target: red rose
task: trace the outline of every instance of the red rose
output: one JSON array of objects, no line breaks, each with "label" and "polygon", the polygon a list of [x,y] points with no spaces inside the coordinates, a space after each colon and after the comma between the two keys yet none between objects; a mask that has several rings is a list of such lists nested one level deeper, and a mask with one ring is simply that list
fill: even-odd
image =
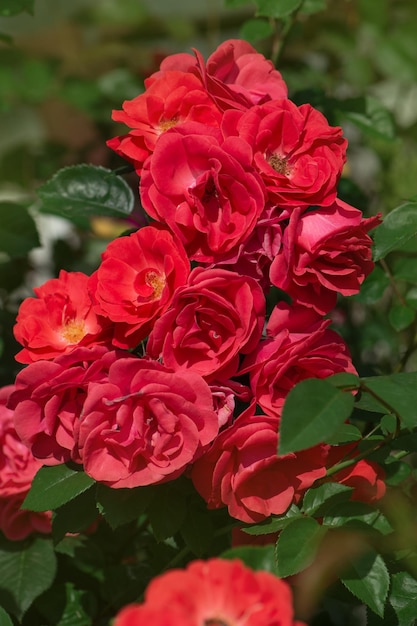
[{"label": "red rose", "polygon": [[209,126],[220,126],[221,114],[205,90],[200,79],[191,74],[177,71],[166,71],[162,76],[151,83],[143,94],[123,103],[123,111],[113,111],[113,120],[121,122],[133,129],[128,134],[108,140],[107,145],[124,158],[133,163],[138,174],[140,174],[144,162],[153,151],[160,136],[168,129],[175,125],[189,121],[201,122]]},{"label": "red rose", "polygon": [[326,472],[325,463],[325,446],[319,446],[294,454],[277,456],[278,434],[278,418],[253,414],[252,406],[236,419],[233,425],[220,433],[210,448],[194,465],[192,471],[192,479],[195,487],[211,509],[227,506],[230,516],[245,522],[258,522],[274,514],[278,515],[284,513],[293,501],[298,500],[301,493],[312,485],[315,480],[324,476]]},{"label": "red rose", "polygon": [[247,144],[235,137],[223,144],[220,132],[202,124],[188,123],[169,130],[160,137],[153,154],[144,164],[140,187],[141,200],[144,208],[152,218],[166,224],[182,241],[190,258],[209,263],[238,245],[249,237],[264,207],[264,188],[261,180],[252,167],[250,149]]},{"label": "red rose", "polygon": [[260,343],[253,353],[248,356],[243,363],[242,372],[250,372],[250,384],[257,402],[268,415],[280,417],[286,397],[293,386],[307,378],[325,378],[336,373],[343,372],[357,373],[351,361],[347,346],[342,338],[335,332],[328,329],[331,320],[322,320],[313,311],[299,307],[289,307],[281,302],[274,310],[267,325],[268,338]]},{"label": "red rose", "polygon": [[284,232],[282,247],[272,264],[270,271],[271,282],[275,285],[289,293],[296,303],[313,308],[320,314],[326,314],[335,306],[338,293],[347,296],[358,293],[362,282],[374,267],[371,250],[372,241],[367,232],[378,225],[381,219],[377,216],[363,220],[361,211],[338,199],[330,206],[312,210],[305,213],[300,209],[296,209],[292,214],[288,225]]},{"label": "red rose", "polygon": [[35,459],[27,447],[22,443],[17,434],[13,422],[13,411],[5,407],[9,397],[14,390],[14,385],[10,385],[0,389],[0,529],[9,540],[20,540],[25,538],[33,532],[49,533],[51,529],[51,512],[35,513],[31,511],[21,510],[21,506],[30,488],[33,478],[43,464]]},{"label": "red rose", "polygon": [[[353,488],[351,500],[369,503],[374,503],[383,497],[386,491],[385,478],[385,470],[377,463],[364,458],[354,464],[332,475],[329,480],[333,482],[337,482]],[[332,446],[329,450],[328,458],[326,462],[326,467],[331,467],[342,461],[344,461],[358,453],[356,444],[348,444],[339,446]]]},{"label": "red rose", "polygon": [[246,354],[252,351],[258,343],[262,332],[265,316],[265,300],[262,290],[254,279],[221,269],[206,269],[198,267],[191,272],[188,284],[177,289],[170,307],[156,323],[149,337],[147,348],[148,354],[155,359],[161,357],[166,366],[176,370],[183,369],[195,371],[210,380],[223,380],[234,376],[238,368],[240,354]]},{"label": "red rose", "polygon": [[147,226],[133,233],[129,236],[116,239],[109,244],[102,256],[102,263],[91,278],[89,284],[93,298],[96,303],[96,309],[115,323],[113,343],[120,348],[133,348],[148,335],[156,319],[169,305],[176,288],[186,282],[190,269],[190,265],[182,245],[172,234],[155,226]]},{"label": "red rose", "polygon": [[253,164],[262,177],[267,189],[269,199],[272,203],[281,207],[290,207],[331,204],[336,196],[336,189],[346,157],[347,140],[342,137],[342,128],[330,126],[324,116],[317,110],[307,104],[298,107],[289,99],[282,99],[256,106],[243,113],[238,111],[226,111],[221,127],[225,136],[238,136],[247,142],[253,151]]},{"label": "red rose", "polygon": [[28,297],[24,300],[19,309],[14,330],[15,339],[25,347],[15,356],[16,360],[22,363],[30,363],[43,359],[51,359],[56,356],[70,352],[79,346],[91,346],[109,341],[109,321],[95,313],[87,288],[89,277],[81,272],[68,272],[61,270],[58,278],[49,280],[41,286],[34,289],[37,298]]},{"label": "red rose", "polygon": [[205,562],[201,561],[190,562],[185,570],[172,570],[152,580],[146,591],[144,604],[126,606],[116,617],[114,626],[141,626],[148,623],[154,626],[187,626],[206,625],[216,626],[234,624],[241,626],[302,626],[301,622],[294,622],[291,590],[287,583],[266,571],[253,571],[238,560],[225,560],[214,558]]},{"label": "red rose", "polygon": [[17,375],[14,393],[10,396],[8,404],[14,411],[15,428],[20,438],[36,458],[42,460],[45,465],[52,465],[63,463],[71,459],[76,462],[81,462],[78,450],[78,429],[84,401],[86,396],[88,383],[94,380],[100,380],[105,376],[109,366],[117,357],[117,353],[101,346],[90,348],[77,348],[71,354],[58,357],[53,361],[39,361],[28,366]]},{"label": "red rose", "polygon": [[130,358],[121,358],[110,366],[108,377],[104,382],[90,383],[79,432],[79,449],[86,473],[95,479],[113,487],[133,487],[162,482],[176,478],[201,454],[204,447],[212,441],[218,432],[218,416],[214,410],[211,392],[206,382],[195,372],[173,373],[157,362]]}]

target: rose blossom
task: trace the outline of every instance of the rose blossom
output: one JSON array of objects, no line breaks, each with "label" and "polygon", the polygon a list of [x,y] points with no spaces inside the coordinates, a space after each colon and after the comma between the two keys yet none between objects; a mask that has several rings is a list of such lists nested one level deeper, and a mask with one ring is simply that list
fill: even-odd
[{"label": "rose blossom", "polygon": [[116,617],[114,626],[142,626],[147,623],[156,626],[233,626],[304,626],[301,622],[294,621],[291,589],[287,583],[266,571],[253,571],[238,560],[225,560],[214,558],[207,561],[195,561],[188,564],[185,570],[174,569],[153,579],[146,590],[144,603],[140,605],[130,605],[121,610]]},{"label": "rose blossom", "polygon": [[260,178],[251,166],[251,152],[248,145],[235,136],[224,142],[219,131],[198,123],[188,123],[170,129],[160,137],[153,154],[144,164],[140,186],[140,193],[143,207],[152,218],[167,225],[182,241],[190,259],[209,263],[238,245],[249,237],[264,207],[265,200],[264,187]]},{"label": "rose blossom", "polygon": [[287,99],[280,99],[253,107],[245,112],[229,110],[225,112],[222,124],[222,131],[226,137],[236,135],[248,143],[253,153],[253,164],[262,177],[267,190],[270,202],[281,207],[291,207],[317,205],[327,206],[333,202],[336,196],[336,189],[346,157],[347,140],[342,137],[342,128],[330,126],[324,116],[310,105],[304,104],[299,107]]},{"label": "rose blossom", "polygon": [[[363,502],[372,504],[382,498],[385,494],[386,488],[385,481],[385,471],[377,462],[366,459],[361,459],[355,463],[339,471],[327,479],[332,482],[337,482],[353,488],[350,500]],[[332,446],[329,450],[328,457],[326,461],[326,467],[330,468],[338,463],[346,460],[358,453],[357,443],[344,445]]]},{"label": "rose blossom", "polygon": [[288,225],[284,232],[282,247],[271,265],[270,272],[271,282],[288,293],[297,303],[314,308],[319,314],[326,314],[335,306],[338,293],[347,296],[358,293],[363,280],[369,275],[374,266],[371,249],[372,241],[367,232],[379,225],[380,216],[363,219],[361,211],[338,199],[331,206],[312,210],[305,213],[300,209],[296,209],[292,214]]},{"label": "rose blossom", "polygon": [[92,348],[76,348],[72,353],[58,357],[52,361],[39,361],[24,368],[16,377],[15,390],[9,399],[9,407],[15,410],[14,417],[16,431],[23,442],[37,459],[41,459],[45,465],[54,465],[72,460],[78,463],[81,461],[78,450],[78,435],[79,423],[86,394],[88,382],[100,380],[106,376],[109,366],[117,357],[117,353],[102,346],[96,346]]},{"label": "rose blossom", "polygon": [[219,126],[221,117],[220,112],[204,89],[200,79],[191,74],[177,71],[166,71],[159,79],[155,79],[148,87],[144,93],[131,100],[123,102],[123,111],[113,111],[113,120],[121,122],[133,129],[125,135],[108,140],[107,145],[123,157],[134,164],[136,171],[140,175],[144,161],[152,153],[159,138],[166,130],[178,124],[190,121],[201,122],[209,126]]},{"label": "rose blossom", "polygon": [[92,302],[87,289],[89,277],[81,272],[68,272],[61,270],[58,278],[49,280],[41,286],[34,289],[37,298],[28,297],[24,300],[20,306],[14,329],[15,339],[25,347],[15,356],[16,360],[22,363],[30,363],[43,359],[51,359],[58,355],[71,352],[78,346],[93,345],[108,342],[110,325],[108,321],[93,310]]},{"label": "rose blossom", "polygon": [[190,269],[190,264],[182,245],[171,233],[155,226],[147,226],[126,237],[121,237],[111,242],[102,255],[102,261],[98,269],[90,279],[89,285],[97,310],[114,322],[114,333],[113,344],[122,348],[133,348],[148,335],[156,319],[169,305],[176,288],[186,282]]},{"label": "rose blossom", "polygon": [[234,421],[233,425],[218,435],[210,448],[194,465],[192,471],[192,480],[197,490],[206,501],[209,509],[227,506],[230,516],[245,522],[258,522],[273,514],[279,515],[285,512],[293,501],[298,499],[301,493],[311,486],[315,480],[324,476],[326,472],[325,464],[326,450],[324,446],[318,446],[300,452],[277,456],[278,434],[278,419],[270,416],[253,414],[254,409],[252,405]]},{"label": "rose blossom", "polygon": [[291,307],[281,302],[273,311],[267,326],[268,338],[260,342],[256,349],[244,360],[241,372],[250,372],[250,384],[257,402],[268,415],[280,417],[287,394],[294,385],[307,378],[325,378],[335,373],[344,372],[357,373],[351,361],[347,346],[342,338],[335,332],[328,329],[331,320],[323,320],[312,311],[301,307]]},{"label": "rose blossom", "polygon": [[211,391],[207,384],[199,375],[192,371],[174,373],[156,362],[142,359],[120,358],[110,366],[107,380],[90,383],[79,429],[79,449],[86,473],[95,479],[115,488],[139,486],[162,482],[176,478],[197,458],[216,435],[219,427],[217,414],[214,410]]},{"label": "rose blossom", "polygon": [[21,510],[21,506],[30,488],[33,478],[43,464],[34,458],[26,446],[20,440],[13,425],[13,411],[5,407],[9,397],[14,390],[14,385],[10,385],[0,389],[0,529],[9,540],[17,541],[23,539],[33,532],[51,533],[51,512],[39,513],[25,510]]},{"label": "rose blossom", "polygon": [[154,358],[162,357],[163,364],[175,370],[183,369],[192,370],[209,379],[218,380],[230,378],[236,373],[239,363],[239,355],[251,352],[258,343],[262,332],[265,316],[265,300],[262,290],[254,279],[221,269],[206,269],[198,267],[191,272],[188,284],[177,289],[170,307],[156,323],[149,337],[147,348],[148,354]]},{"label": "rose blossom", "polygon": [[169,70],[177,70],[185,72],[192,72],[200,78],[210,95],[222,111],[230,108],[245,109],[269,100],[287,97],[287,87],[280,73],[274,66],[272,62],[259,53],[247,42],[241,40],[231,39],[222,43],[209,57],[205,63],[203,57],[198,51],[194,50],[195,58],[190,54],[183,53],[170,55],[161,62],[160,70],[145,81],[146,86],[150,85],[158,78],[165,75]]}]

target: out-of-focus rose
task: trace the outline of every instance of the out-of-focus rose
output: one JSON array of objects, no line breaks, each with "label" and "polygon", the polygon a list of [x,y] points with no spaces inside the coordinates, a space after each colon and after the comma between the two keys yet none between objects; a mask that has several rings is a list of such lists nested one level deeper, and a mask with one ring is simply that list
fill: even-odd
[{"label": "out-of-focus rose", "polygon": [[92,296],[96,304],[96,309],[115,323],[113,344],[121,348],[133,348],[148,335],[157,317],[169,306],[176,288],[185,283],[190,271],[190,264],[182,245],[171,233],[155,226],[147,226],[133,233],[129,236],[116,239],[108,245],[102,256],[102,261],[98,269],[91,277],[89,285]]},{"label": "out-of-focus rose", "polygon": [[121,358],[110,366],[107,381],[90,383],[79,429],[79,449],[85,471],[93,478],[115,488],[139,486],[162,482],[176,478],[197,458],[216,435],[219,427],[217,414],[214,410],[211,391],[206,382],[195,371],[173,372],[156,362],[142,359]]},{"label": "out-of-focus rose", "polygon": [[367,233],[381,222],[379,216],[363,219],[361,211],[338,199],[330,207],[319,208],[303,213],[301,208],[294,210],[284,234],[281,249],[271,265],[270,274],[271,282],[288,293],[296,303],[313,308],[320,314],[326,314],[335,306],[338,293],[347,296],[358,293],[362,282],[374,267],[371,250],[372,240]]},{"label": "out-of-focus rose", "polygon": [[185,570],[172,570],[152,580],[146,591],[144,604],[126,606],[116,617],[114,626],[142,626],[147,623],[156,626],[227,626],[231,625],[248,626],[304,626],[301,622],[294,621],[294,615],[291,590],[287,583],[266,571],[252,571],[238,560],[211,559],[205,562],[201,561],[191,562]]},{"label": "out-of-focus rose", "polygon": [[205,269],[198,267],[191,272],[187,285],[177,289],[170,307],[156,323],[147,343],[147,353],[154,358],[161,357],[166,366],[176,370],[182,369],[195,371],[209,380],[224,380],[235,375],[239,365],[239,355],[251,352],[259,342],[265,320],[265,300],[262,290],[254,279],[221,269]]},{"label": "out-of-focus rose", "polygon": [[178,71],[167,71],[158,79],[153,80],[144,93],[131,100],[123,102],[123,111],[113,111],[113,119],[118,122],[124,123],[132,129],[128,134],[108,140],[107,145],[114,150],[121,156],[134,164],[136,171],[140,175],[144,161],[152,154],[158,139],[167,129],[188,121],[195,121],[203,123],[209,126],[220,126],[221,114],[214,103],[205,90],[200,79],[191,74]]},{"label": "out-of-focus rose", "polygon": [[87,392],[88,382],[101,380],[106,376],[109,366],[117,357],[117,353],[102,346],[96,346],[92,348],[77,348],[72,353],[58,357],[52,361],[39,361],[28,366],[19,373],[16,378],[15,390],[9,398],[8,406],[14,410],[14,421],[16,430],[20,438],[36,458],[42,460],[45,465],[53,465],[70,461],[81,462],[78,450],[78,432],[83,405]]},{"label": "out-of-focus rose", "polygon": [[[378,501],[384,496],[386,491],[385,478],[385,470],[377,463],[367,459],[362,459],[357,462],[349,466],[332,475],[329,479],[333,482],[337,482],[353,488],[350,500],[371,503]],[[328,458],[325,465],[329,468],[344,460],[354,457],[355,453],[357,454],[357,448],[356,444],[347,444],[349,445],[333,446],[329,449]]]},{"label": "out-of-focus rose", "polygon": [[324,446],[319,446],[306,450],[281,456],[277,456],[278,434],[278,419],[273,417],[253,414],[252,406],[236,419],[232,425],[218,435],[210,448],[194,465],[192,471],[192,480],[197,490],[211,509],[227,506],[230,516],[245,522],[258,522],[274,514],[278,515],[284,513],[293,501],[297,501],[304,490],[310,487],[316,479],[324,477],[326,470],[325,466],[326,450]]},{"label": "out-of-focus rose", "polygon": [[346,157],[347,140],[342,137],[342,128],[330,126],[324,116],[317,110],[307,104],[298,106],[288,99],[282,99],[256,106],[244,112],[230,110],[225,112],[222,124],[222,130],[225,136],[238,136],[249,144],[253,153],[253,164],[262,177],[265,184],[270,202],[281,207],[291,207],[316,205],[327,206],[335,200],[338,183]]},{"label": "out-of-focus rose", "polygon": [[81,272],[68,272],[61,270],[58,278],[49,280],[41,286],[34,289],[37,298],[28,297],[24,300],[19,309],[14,329],[15,339],[25,347],[15,356],[16,360],[22,363],[30,363],[43,359],[52,359],[56,356],[70,352],[79,346],[89,346],[110,342],[111,326],[108,320],[95,313],[89,293],[87,288],[89,277]]},{"label": "out-of-focus rose", "polygon": [[176,236],[182,241],[190,259],[210,263],[248,238],[253,230],[265,204],[265,193],[262,181],[251,165],[251,151],[247,144],[234,136],[224,143],[219,131],[197,123],[186,123],[169,130],[160,137],[153,154],[144,164],[140,186],[140,191],[143,207],[152,218],[167,225]]},{"label": "out-of-focus rose", "polygon": [[325,378],[338,372],[350,372],[356,374],[345,342],[337,333],[329,329],[330,320],[322,320],[313,310],[281,303],[273,311],[267,326],[268,338],[260,342],[256,349],[244,360],[241,372],[250,373],[250,384],[257,402],[268,415],[280,417],[285,399],[292,387],[302,380],[309,378]]},{"label": "out-of-focus rose", "polygon": [[51,512],[37,513],[31,511],[21,510],[21,506],[30,488],[33,478],[43,464],[35,459],[27,447],[20,440],[13,425],[13,411],[5,407],[9,397],[14,390],[14,385],[10,385],[0,389],[0,529],[9,540],[19,540],[23,539],[33,532],[51,533]]}]

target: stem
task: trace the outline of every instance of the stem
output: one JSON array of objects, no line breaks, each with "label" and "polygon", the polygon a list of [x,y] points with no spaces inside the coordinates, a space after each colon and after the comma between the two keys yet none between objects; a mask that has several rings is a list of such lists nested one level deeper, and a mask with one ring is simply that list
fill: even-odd
[{"label": "stem", "polygon": [[271,59],[275,66],[279,64],[290,33],[297,20],[298,15],[306,0],[301,0],[299,5],[288,17],[284,22],[280,32],[278,34],[277,21],[274,19],[271,20],[275,30],[275,34],[273,38],[271,52]]},{"label": "stem", "polygon": [[364,383],[361,380],[360,387],[363,391],[368,393],[375,399],[385,408],[386,408],[389,413],[394,415],[396,419],[396,428],[395,432],[391,437],[397,437],[399,433],[401,425],[401,417],[399,413],[388,403]]},{"label": "stem", "polygon": [[402,306],[408,306],[402,294],[399,290],[394,277],[391,272],[389,267],[384,259],[380,259],[379,263],[383,269],[389,280],[392,289],[399,301]]}]

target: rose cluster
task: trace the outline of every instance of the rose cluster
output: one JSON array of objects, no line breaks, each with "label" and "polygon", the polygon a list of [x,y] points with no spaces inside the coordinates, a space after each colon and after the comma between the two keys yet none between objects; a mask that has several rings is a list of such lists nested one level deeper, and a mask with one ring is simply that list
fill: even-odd
[{"label": "rose cluster", "polygon": [[[355,372],[347,347],[325,317],[336,304],[337,295],[354,295],[372,269],[370,230],[378,224],[379,217],[365,219],[360,211],[337,198],[337,186],[346,158],[346,141],[340,127],[332,127],[318,110],[307,104],[297,106],[287,96],[287,86],[273,64],[243,41],[231,40],[222,44],[205,62],[200,53],[171,55],[145,83],[145,91],[114,113],[114,119],[130,126],[130,132],[107,143],[134,166],[140,178],[140,200],[152,223],[109,244],[96,271],[90,277],[80,272],[65,272],[41,286],[20,307],[14,334],[22,346],[16,360],[27,365],[18,375],[9,402],[18,436],[38,460],[49,465],[72,461],[82,465],[89,476],[111,487],[135,487],[169,481],[187,472],[210,508],[227,507],[232,516],[247,523],[282,513],[318,479],[324,479],[327,467],[351,452],[350,448],[320,445],[293,455],[277,456],[280,417],[286,396],[295,383],[307,378],[324,378],[339,372]],[[384,487],[379,468],[364,461],[339,478],[355,488],[354,497],[371,499],[381,497]],[[266,316],[266,299],[273,286],[288,294]]]}]

